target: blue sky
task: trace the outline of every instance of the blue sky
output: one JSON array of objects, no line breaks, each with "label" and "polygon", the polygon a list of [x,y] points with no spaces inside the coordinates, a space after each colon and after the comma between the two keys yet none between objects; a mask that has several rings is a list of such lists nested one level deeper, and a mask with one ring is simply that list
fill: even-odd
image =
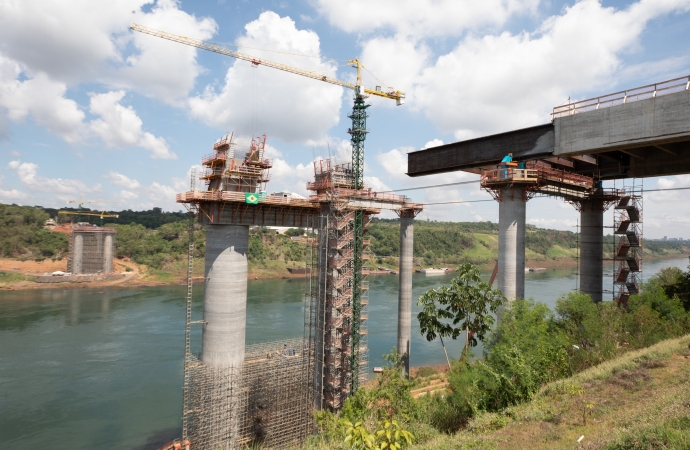
[{"label": "blue sky", "polygon": [[[407,92],[407,104],[397,107],[389,100],[372,98],[366,145],[366,182],[377,191],[473,180],[471,175],[456,173],[413,179],[406,177],[406,152],[429,146],[548,122],[551,109],[569,99],[581,99],[690,74],[690,0],[591,1],[493,0],[270,1],[76,0],[49,2],[38,0],[0,0],[0,202],[61,207],[70,199],[120,201],[119,208],[180,210],[173,195],[188,189],[190,168],[211,150],[212,142],[230,130],[246,140],[251,134],[267,133],[270,155],[275,162],[268,191],[290,190],[305,195],[313,159],[331,154],[348,156],[350,92],[342,88],[173,43],[129,31],[132,22],[192,37],[238,45],[246,53],[351,80],[355,71],[344,62],[357,56],[386,85]],[[645,234],[649,237],[688,237],[690,210],[676,207],[682,195],[671,192],[649,193],[645,198]],[[539,226],[573,230],[578,216],[573,207],[555,199],[532,199],[528,204],[528,221]],[[421,217],[436,220],[497,220],[498,208],[493,202],[429,206]],[[474,184],[406,192],[417,202],[478,200],[490,197]],[[690,186],[690,175],[644,180],[645,188]],[[366,74],[365,85],[374,86],[377,80]]]}]

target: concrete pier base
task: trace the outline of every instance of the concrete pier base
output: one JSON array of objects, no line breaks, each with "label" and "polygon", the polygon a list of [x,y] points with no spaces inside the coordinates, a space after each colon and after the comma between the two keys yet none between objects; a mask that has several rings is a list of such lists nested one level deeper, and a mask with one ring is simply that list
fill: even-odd
[{"label": "concrete pier base", "polygon": [[409,377],[410,366],[412,301],[413,246],[414,216],[414,211],[401,211],[400,216],[400,253],[399,276],[398,317],[398,325],[397,346],[399,354],[403,357],[405,376]]},{"label": "concrete pier base", "polygon": [[79,274],[83,273],[83,260],[84,240],[84,236],[81,234],[75,234],[74,237],[72,252],[72,267],[71,272],[74,274]]},{"label": "concrete pier base", "polygon": [[525,235],[526,203],[522,189],[513,187],[506,187],[502,189],[499,206],[498,282],[498,287],[508,300],[524,298],[525,264]]},{"label": "concrete pier base", "polygon": [[247,287],[247,262],[249,226],[223,225],[206,225],[205,288],[203,314],[204,320],[201,358],[204,364],[214,367],[240,367],[244,360],[245,346]]},{"label": "concrete pier base", "polygon": [[113,273],[113,235],[105,235],[104,239],[103,250],[103,273]]},{"label": "concrete pier base", "polygon": [[604,209],[602,200],[589,200],[580,202],[581,221],[580,256],[579,262],[580,284],[580,291],[591,296],[592,300],[597,303],[602,301],[603,283],[603,215]]}]

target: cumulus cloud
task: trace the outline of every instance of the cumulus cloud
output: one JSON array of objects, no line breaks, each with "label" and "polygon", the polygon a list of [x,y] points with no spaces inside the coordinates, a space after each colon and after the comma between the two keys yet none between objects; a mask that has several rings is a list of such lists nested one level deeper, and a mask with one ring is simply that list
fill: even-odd
[{"label": "cumulus cloud", "polygon": [[378,162],[382,165],[385,171],[392,177],[402,180],[412,180],[405,174],[407,170],[407,152],[415,150],[411,147],[408,147],[400,149],[393,149],[387,152],[378,154],[377,157]]},{"label": "cumulus cloud", "polygon": [[[202,94],[190,99],[189,106],[192,115],[210,125],[225,129],[229,128],[246,135],[266,131],[272,136],[288,142],[321,142],[325,140],[327,130],[338,122],[343,88],[271,68],[255,67],[249,62],[236,60],[227,72],[224,85],[219,90],[209,84]],[[293,20],[269,11],[261,14],[258,19],[247,24],[245,34],[237,39],[239,47],[270,48],[284,53],[266,53],[250,50],[258,56],[329,76],[335,76],[335,65],[320,58],[320,43],[318,35],[313,31],[297,29]],[[288,53],[317,56],[313,58],[293,56]]]},{"label": "cumulus cloud", "polygon": [[449,53],[438,57],[434,65],[423,70],[412,91],[410,103],[419,108],[444,132],[453,132],[458,139],[524,126],[547,121],[549,116],[541,116],[569,95],[601,88],[611,83],[611,75],[622,67],[621,54],[634,49],[647,23],[652,19],[674,11],[687,11],[690,7],[688,0],[641,0],[622,10],[603,6],[596,0],[583,0],[563,10],[562,14],[547,18],[536,31],[516,34],[505,32],[497,35],[467,36]]},{"label": "cumulus cloud", "polygon": [[131,191],[125,190],[121,190],[118,196],[125,201],[133,200],[138,198],[140,196],[136,193]]},{"label": "cumulus cloud", "polygon": [[[134,89],[143,94],[154,97],[165,102],[182,106],[184,98],[193,89],[196,78],[204,69],[196,63],[197,49],[137,32],[136,32],[129,36],[137,52],[126,59],[126,66],[108,78],[110,83]],[[212,18],[198,18],[181,10],[177,0],[158,0],[149,13],[138,12],[130,18],[141,25],[203,40],[209,40],[217,31],[217,24]]]},{"label": "cumulus cloud", "polygon": [[188,93],[201,69],[197,64],[195,49],[141,34],[132,34],[128,27],[132,22],[184,35],[207,39],[216,32],[216,24],[211,18],[198,18],[181,10],[177,0],[158,0],[146,13],[141,8],[154,2],[150,0],[122,0],[115,2],[104,0],[72,0],[60,2],[47,2],[40,0],[24,0],[17,2],[8,1],[0,3],[0,52],[23,65],[32,76],[42,73],[58,83],[69,84],[97,80],[121,87],[127,87],[167,102],[175,102]]},{"label": "cumulus cloud", "polygon": [[443,141],[439,139],[433,139],[425,144],[422,149],[426,149],[443,145]]},{"label": "cumulus cloud", "polygon": [[29,197],[26,193],[19,191],[16,189],[3,189],[3,178],[5,177],[0,176],[0,201],[4,203],[12,203],[23,200]]},{"label": "cumulus cloud", "polygon": [[107,179],[117,186],[123,187],[130,190],[136,189],[140,187],[140,183],[136,180],[130,178],[118,172],[111,171],[103,177]]},{"label": "cumulus cloud", "polygon": [[125,91],[114,91],[106,93],[91,95],[90,106],[90,112],[101,117],[89,123],[90,129],[103,140],[108,147],[133,146],[139,146],[152,152],[151,158],[166,159],[177,159],[176,155],[170,151],[165,140],[142,130],[142,121],[131,106],[125,107],[119,103],[125,95]]},{"label": "cumulus cloud", "polygon": [[464,0],[381,0],[374,2],[363,0],[354,0],[346,2],[335,0],[316,0],[316,6],[320,13],[328,19],[331,24],[345,31],[364,33],[385,29],[407,35],[441,36],[446,35],[457,35],[468,29],[475,29],[489,25],[501,25],[515,13],[534,13],[541,2],[537,0],[486,0],[482,1]]},{"label": "cumulus cloud", "polygon": [[42,72],[30,79],[20,80],[19,78],[23,71],[18,63],[0,55],[0,121],[9,119],[15,122],[22,122],[31,118],[36,125],[44,127],[68,142],[73,143],[80,141],[83,137],[83,120],[85,116],[74,100],[65,97],[67,87],[64,83],[53,81]]},{"label": "cumulus cloud", "polygon": [[39,175],[38,172],[39,167],[36,163],[24,162],[17,160],[9,162],[8,167],[14,170],[22,183],[33,192],[44,192],[54,194],[69,194],[73,196],[82,194],[87,192],[100,191],[102,187],[98,184],[93,186],[88,186],[81,181],[73,179],[51,178],[47,178]]}]

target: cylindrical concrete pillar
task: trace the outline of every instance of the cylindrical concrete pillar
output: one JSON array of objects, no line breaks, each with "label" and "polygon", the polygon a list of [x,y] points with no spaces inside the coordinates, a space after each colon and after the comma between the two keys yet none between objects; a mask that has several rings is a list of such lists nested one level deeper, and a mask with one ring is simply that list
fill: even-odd
[{"label": "cylindrical concrete pillar", "polygon": [[110,234],[106,234],[104,238],[103,255],[103,273],[113,273],[113,236]]},{"label": "cylindrical concrete pillar", "polygon": [[72,270],[71,268],[73,274],[81,274],[83,271],[83,242],[84,236],[80,233],[75,233],[73,237],[72,256]]},{"label": "cylindrical concrete pillar", "polygon": [[398,325],[397,346],[399,354],[403,357],[405,375],[409,377],[410,365],[412,298],[413,249],[413,241],[414,215],[413,211],[400,211],[400,252],[399,275],[398,318]]},{"label": "cylindrical concrete pillar", "polygon": [[201,358],[204,364],[215,367],[238,367],[243,363],[245,348],[246,309],[247,295],[247,260],[249,233],[249,226],[223,225],[209,225],[206,228],[205,280],[204,307],[204,321]]},{"label": "cylindrical concrete pillar", "polygon": [[603,283],[603,225],[604,209],[602,200],[589,200],[580,202],[581,210],[581,227],[579,271],[580,273],[580,291],[591,296],[592,300],[597,303],[602,301]]},{"label": "cylindrical concrete pillar", "polygon": [[508,300],[524,298],[525,250],[525,236],[526,202],[523,196],[523,190],[519,188],[506,187],[502,189],[499,205],[498,287]]}]

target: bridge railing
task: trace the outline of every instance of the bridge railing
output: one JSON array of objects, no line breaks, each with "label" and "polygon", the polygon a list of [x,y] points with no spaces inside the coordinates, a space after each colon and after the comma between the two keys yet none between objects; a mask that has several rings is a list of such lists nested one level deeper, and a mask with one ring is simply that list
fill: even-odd
[{"label": "bridge railing", "polygon": [[573,102],[553,108],[552,119],[572,115],[583,112],[596,110],[640,100],[656,97],[686,90],[690,90],[690,75],[682,77],[614,93],[589,99]]}]

